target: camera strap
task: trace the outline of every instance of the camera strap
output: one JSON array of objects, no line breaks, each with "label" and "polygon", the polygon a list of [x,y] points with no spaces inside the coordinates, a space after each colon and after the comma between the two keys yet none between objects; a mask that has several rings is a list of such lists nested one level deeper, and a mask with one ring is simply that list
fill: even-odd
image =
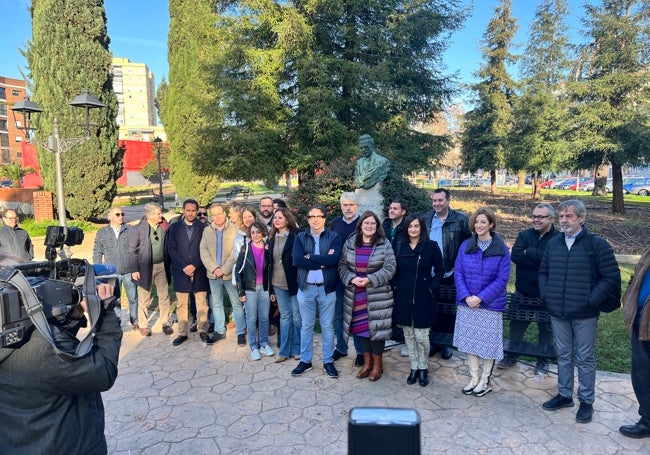
[{"label": "camera strap", "polygon": [[[79,343],[74,353],[64,352],[59,349],[53,337],[49,323],[43,310],[43,305],[39,300],[31,286],[20,270],[9,267],[0,268],[0,281],[6,282],[15,287],[21,296],[22,301],[26,311],[32,322],[39,332],[52,346],[57,354],[61,356],[64,360],[73,360],[84,356],[89,353],[92,347],[95,322],[98,318],[90,314],[92,323],[91,330]],[[99,313],[99,306],[97,297],[95,296],[95,301],[93,307],[93,313]],[[94,273],[91,272],[93,281],[94,283]],[[88,305],[90,311],[90,305]]]}]

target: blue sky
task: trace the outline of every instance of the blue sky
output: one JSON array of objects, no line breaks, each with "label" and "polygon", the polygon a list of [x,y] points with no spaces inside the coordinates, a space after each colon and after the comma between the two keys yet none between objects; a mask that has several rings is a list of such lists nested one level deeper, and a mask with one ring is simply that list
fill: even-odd
[{"label": "blue sky", "polygon": [[[129,58],[132,62],[146,63],[154,74],[156,87],[168,71],[166,42],[169,22],[167,2],[163,0],[105,0],[109,36],[111,40],[110,48],[114,56]],[[479,68],[481,62],[480,49],[480,40],[490,18],[492,17],[497,0],[462,0],[465,4],[473,6],[473,12],[467,19],[462,29],[454,33],[451,37],[450,47],[445,54],[444,62],[449,73],[458,73],[460,82],[470,83],[474,80],[473,75]],[[31,20],[27,10],[30,0],[0,0],[0,10],[4,14],[0,27],[0,75],[15,78],[22,78],[19,68],[25,69],[26,61],[17,49],[25,47],[25,43],[31,36]],[[517,18],[519,27],[515,42],[524,45],[527,34],[538,0],[512,0],[513,17]],[[573,15],[569,20],[572,35],[579,36],[580,25],[578,16],[583,14],[583,0],[569,0],[570,10]],[[513,49],[516,54],[522,49]]]}]

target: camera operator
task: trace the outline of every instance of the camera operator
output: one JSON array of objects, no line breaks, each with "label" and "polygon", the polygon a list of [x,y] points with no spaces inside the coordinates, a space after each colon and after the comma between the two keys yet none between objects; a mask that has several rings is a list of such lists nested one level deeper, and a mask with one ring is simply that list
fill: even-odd
[{"label": "camera operator", "polygon": [[[109,390],[116,381],[118,358],[122,335],[119,322],[113,310],[102,309],[96,324],[93,344],[89,353],[77,358],[64,358],[56,353],[51,343],[33,326],[26,332],[26,341],[16,348],[0,348],[0,454],[30,454],[53,453],[82,454],[107,454],[107,447],[104,432],[104,410],[100,392]],[[113,295],[113,286],[106,284],[97,284],[97,295],[103,302]],[[85,299],[69,315],[70,321],[83,320],[86,304]],[[81,324],[72,324],[73,329],[61,327],[62,331],[67,330],[73,338]],[[0,256],[0,266],[10,265],[6,257]]]}]

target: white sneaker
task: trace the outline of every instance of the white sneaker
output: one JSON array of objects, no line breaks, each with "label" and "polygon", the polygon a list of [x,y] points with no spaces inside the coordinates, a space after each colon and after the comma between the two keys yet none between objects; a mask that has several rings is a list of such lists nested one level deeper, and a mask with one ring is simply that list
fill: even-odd
[{"label": "white sneaker", "polygon": [[408,349],[406,345],[404,345],[401,350],[400,355],[403,357],[408,357],[409,355]]},{"label": "white sneaker", "polygon": [[251,359],[254,361],[260,360],[261,359],[260,350],[258,349],[253,349],[251,355]]},{"label": "white sneaker", "polygon": [[265,355],[268,356],[272,356],[275,354],[273,349],[268,345],[267,345],[260,347],[260,351]]}]

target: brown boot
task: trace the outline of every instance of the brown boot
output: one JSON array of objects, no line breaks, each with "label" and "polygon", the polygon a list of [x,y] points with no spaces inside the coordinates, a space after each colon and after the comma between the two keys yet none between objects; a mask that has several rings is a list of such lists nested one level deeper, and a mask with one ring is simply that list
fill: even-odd
[{"label": "brown boot", "polygon": [[365,352],[363,353],[364,359],[364,364],[357,374],[357,378],[362,379],[368,377],[373,366],[373,362],[372,353],[370,352]]},{"label": "brown boot", "polygon": [[373,363],[374,363],[372,371],[369,376],[369,381],[377,381],[381,376],[383,372],[382,354],[376,355],[378,354],[373,354]]}]

